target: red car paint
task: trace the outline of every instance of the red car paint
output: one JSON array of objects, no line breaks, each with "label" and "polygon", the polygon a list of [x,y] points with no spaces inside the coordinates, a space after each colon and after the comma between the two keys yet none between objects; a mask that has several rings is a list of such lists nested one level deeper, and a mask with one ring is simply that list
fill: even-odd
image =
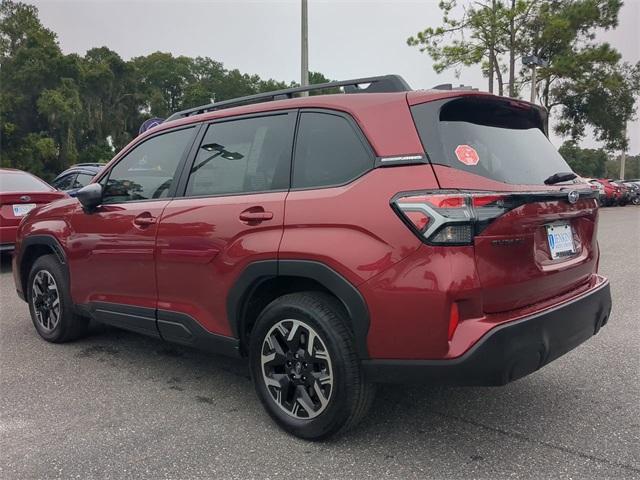
[{"label": "red car paint", "polygon": [[[452,359],[462,355],[494,328],[577,298],[605,281],[597,275],[597,207],[594,199],[529,201],[496,218],[467,245],[433,245],[426,243],[407,226],[390,204],[399,192],[434,191],[452,189],[521,194],[527,192],[562,192],[566,186],[509,184],[433,162],[373,169],[346,185],[252,194],[164,199],[102,206],[88,215],[74,198],[33,213],[20,229],[18,242],[41,235],[53,236],[67,256],[73,302],[80,305],[103,302],[188,314],[209,333],[233,337],[228,298],[249,264],[266,260],[303,260],[321,263],[339,274],[361,294],[368,310],[369,324],[366,342],[370,359]],[[422,144],[409,106],[458,97],[494,98],[478,92],[405,92],[368,94],[314,96],[231,108],[189,117],[150,129],[121,151],[94,182],[103,179],[119,159],[147,137],[174,127],[261,112],[273,112],[285,109],[323,109],[343,112],[355,120],[377,157],[424,157],[430,146]],[[576,253],[569,258],[552,260],[546,239],[545,224],[563,221],[573,226]],[[14,263],[17,290],[23,289],[24,266]],[[530,111],[533,107],[526,102],[510,101],[513,107]],[[265,219],[245,220],[247,214],[269,213]]]},{"label": "red car paint", "polygon": [[[68,196],[64,192],[59,192],[38,178],[26,172],[14,169],[4,169],[0,170],[0,251],[12,249],[16,241],[16,233],[23,216],[15,216],[13,206],[34,204],[40,206]],[[24,190],[17,182],[25,182]]]},{"label": "red car paint", "polygon": [[609,205],[615,204],[619,202],[622,196],[620,187],[613,182],[607,179],[594,179],[598,182],[604,186],[604,202]]}]

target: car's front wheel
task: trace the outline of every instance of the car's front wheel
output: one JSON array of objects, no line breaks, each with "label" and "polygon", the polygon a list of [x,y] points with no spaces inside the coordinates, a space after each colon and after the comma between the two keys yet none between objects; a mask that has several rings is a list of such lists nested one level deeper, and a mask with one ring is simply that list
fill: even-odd
[{"label": "car's front wheel", "polygon": [[48,342],[60,343],[77,339],[87,331],[88,319],[79,316],[74,312],[69,289],[66,272],[55,255],[45,255],[38,258],[34,263],[29,274],[27,286],[27,297],[33,323],[39,335]]},{"label": "car's front wheel", "polygon": [[363,376],[355,350],[353,334],[349,328],[344,310],[336,299],[324,293],[304,292],[286,295],[277,299],[267,306],[260,315],[251,335],[250,358],[252,375],[259,398],[273,419],[285,430],[299,437],[314,440],[325,438],[354,426],[366,413],[373,399],[373,386],[367,383]]}]

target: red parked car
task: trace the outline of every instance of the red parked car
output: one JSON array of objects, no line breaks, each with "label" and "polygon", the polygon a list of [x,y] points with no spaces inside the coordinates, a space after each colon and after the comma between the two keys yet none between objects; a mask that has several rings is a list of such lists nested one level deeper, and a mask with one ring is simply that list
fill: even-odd
[{"label": "red parked car", "polygon": [[620,187],[615,183],[607,179],[596,179],[595,181],[599,182],[604,188],[604,195],[600,195],[600,201],[603,206],[612,206],[617,205],[621,202],[622,198],[622,193]]},{"label": "red parked car", "polygon": [[39,206],[68,196],[64,193],[58,191],[39,178],[21,170],[0,168],[0,253],[13,252],[18,226],[23,217],[33,209]]},{"label": "red parked car", "polygon": [[[576,177],[545,136],[545,111],[532,104],[473,91],[453,90],[412,91],[399,76],[385,76],[290,89],[217,103],[181,112],[135,139],[75,198],[35,212],[20,227],[13,269],[17,291],[29,304],[36,331],[49,342],[63,342],[82,336],[89,318],[168,341],[248,358],[258,397],[279,426],[302,438],[320,439],[353,426],[368,411],[375,383],[420,381],[465,385],[501,385],[528,375],[592,337],[608,320],[611,304],[608,281],[597,273],[599,254],[596,236],[598,211],[593,189],[566,183]],[[346,94],[293,97],[301,91],[342,87]]]}]

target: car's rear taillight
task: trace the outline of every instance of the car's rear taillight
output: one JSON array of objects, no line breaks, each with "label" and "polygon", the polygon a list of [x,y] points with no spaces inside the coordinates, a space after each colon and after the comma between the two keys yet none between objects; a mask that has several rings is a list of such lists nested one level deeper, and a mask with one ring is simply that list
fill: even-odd
[{"label": "car's rear taillight", "polygon": [[492,220],[505,213],[513,207],[507,205],[505,201],[507,196],[495,193],[425,192],[423,193],[402,193],[395,196],[391,202],[394,209],[407,225],[427,243],[437,245],[468,245],[472,243],[474,236],[478,233]]},{"label": "car's rear taillight", "polygon": [[[573,205],[580,200],[592,199],[592,205],[595,206],[596,193],[587,187],[576,191],[572,186],[556,190],[507,192],[465,191],[443,190],[419,192],[400,192],[391,199],[391,206],[405,223],[426,243],[433,245],[472,245],[475,236],[479,234],[494,220],[504,214],[520,206],[530,203],[554,201],[565,201]],[[586,204],[582,203],[575,208],[584,208]]]}]

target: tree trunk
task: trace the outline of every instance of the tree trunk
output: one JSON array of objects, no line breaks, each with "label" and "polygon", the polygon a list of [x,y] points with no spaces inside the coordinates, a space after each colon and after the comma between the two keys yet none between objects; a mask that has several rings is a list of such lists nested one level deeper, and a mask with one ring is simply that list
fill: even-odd
[{"label": "tree trunk", "polygon": [[495,71],[496,73],[498,85],[498,95],[502,96],[504,95],[503,86],[503,80],[502,73],[500,69],[500,66],[497,60],[497,57],[494,55],[493,59]]},{"label": "tree trunk", "polygon": [[491,23],[491,29],[490,31],[491,37],[489,41],[489,77],[488,82],[489,92],[492,93],[494,92],[494,84],[495,64],[494,60],[495,56],[496,20],[495,21],[496,9],[496,0],[492,0]]},{"label": "tree trunk", "polygon": [[494,59],[493,61],[494,55],[494,49],[490,47],[489,60],[488,85],[488,89],[490,93],[494,93]]},{"label": "tree trunk", "polygon": [[514,13],[516,4],[516,0],[511,0],[511,12],[509,26],[509,31],[510,35],[509,42],[509,83],[508,87],[509,97],[515,97],[515,37],[515,20]]},{"label": "tree trunk", "polygon": [[550,93],[550,81],[546,80],[543,87],[541,97],[541,101],[547,111],[547,114],[545,122],[545,130],[549,135],[549,124],[551,115],[550,106],[550,97],[549,99]]}]

